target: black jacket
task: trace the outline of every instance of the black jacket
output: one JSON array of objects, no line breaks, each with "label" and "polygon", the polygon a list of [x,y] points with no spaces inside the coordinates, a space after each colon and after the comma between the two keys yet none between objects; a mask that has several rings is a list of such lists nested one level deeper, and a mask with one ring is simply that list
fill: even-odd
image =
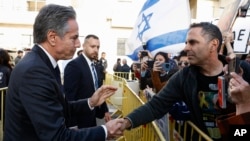
[{"label": "black jacket", "polygon": [[6,97],[5,118],[4,141],[62,141],[75,140],[82,141],[91,140],[95,141],[105,140],[105,130],[100,126],[77,131],[68,129],[67,126],[71,114],[77,113],[81,111],[88,115],[91,112],[86,99],[69,103],[65,100],[61,88],[56,79],[53,67],[48,57],[42,49],[35,45],[31,51],[27,54],[24,57],[13,70],[11,76]]}]

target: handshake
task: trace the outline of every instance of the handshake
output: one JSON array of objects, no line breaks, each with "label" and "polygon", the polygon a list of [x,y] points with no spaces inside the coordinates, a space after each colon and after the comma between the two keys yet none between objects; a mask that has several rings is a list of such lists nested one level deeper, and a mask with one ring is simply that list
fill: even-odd
[{"label": "handshake", "polygon": [[114,119],[109,121],[105,124],[107,131],[108,135],[107,136],[108,139],[111,139],[116,138],[122,136],[125,129],[129,128],[131,125],[130,121],[127,119],[119,118],[121,119]]},{"label": "handshake", "polygon": [[[116,138],[123,135],[124,130],[130,127],[131,125],[130,121],[127,119],[119,118],[121,119],[117,119],[109,120],[105,125],[107,133],[107,138],[110,139]],[[91,107],[95,107],[100,105],[108,98],[114,94],[117,90],[117,88],[113,86],[109,85],[102,85],[89,99],[89,103]]]}]

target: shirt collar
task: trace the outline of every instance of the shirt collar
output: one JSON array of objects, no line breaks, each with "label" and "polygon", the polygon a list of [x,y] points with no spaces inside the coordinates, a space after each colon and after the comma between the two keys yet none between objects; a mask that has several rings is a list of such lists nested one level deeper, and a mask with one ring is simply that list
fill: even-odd
[{"label": "shirt collar", "polygon": [[54,68],[56,68],[57,64],[56,60],[43,48],[40,44],[37,44],[45,53],[48,57],[50,61]]},{"label": "shirt collar", "polygon": [[92,63],[95,63],[89,59],[85,54],[84,51],[82,54],[83,56],[86,60],[89,66],[91,66]]}]

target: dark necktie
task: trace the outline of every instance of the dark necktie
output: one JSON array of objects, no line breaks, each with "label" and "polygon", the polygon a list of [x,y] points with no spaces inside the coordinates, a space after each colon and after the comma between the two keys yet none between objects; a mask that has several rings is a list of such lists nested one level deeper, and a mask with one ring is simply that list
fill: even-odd
[{"label": "dark necktie", "polygon": [[62,86],[62,84],[60,75],[60,71],[58,65],[57,65],[55,69],[55,74],[57,81],[60,86],[61,88]]},{"label": "dark necktie", "polygon": [[95,90],[99,89],[98,88],[98,80],[96,72],[94,65],[94,63],[91,63],[92,71],[92,72],[94,75],[94,82]]}]

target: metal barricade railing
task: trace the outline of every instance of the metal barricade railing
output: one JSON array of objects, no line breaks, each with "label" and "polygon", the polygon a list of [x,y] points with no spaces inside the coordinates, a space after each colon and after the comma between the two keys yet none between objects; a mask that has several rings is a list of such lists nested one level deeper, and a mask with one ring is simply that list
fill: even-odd
[{"label": "metal barricade railing", "polygon": [[[165,141],[165,139],[159,129],[155,122],[152,122],[145,125],[143,125],[129,131],[125,131],[124,134],[127,140],[130,141],[139,141],[137,140],[146,141]],[[124,96],[122,110],[123,114],[126,115],[128,114],[138,107],[144,104],[144,102],[140,99],[138,95],[133,92],[128,86],[129,85],[125,85],[124,90]]]},{"label": "metal barricade railing", "polygon": [[[164,141],[169,139],[171,141],[181,140],[185,141],[188,140],[192,140],[191,137],[195,134],[199,135],[198,136],[198,140],[200,141],[201,140],[212,141],[212,139],[202,131],[195,125],[190,121],[185,121],[179,122],[175,120],[171,119],[172,120],[168,119],[168,124],[169,138],[165,139],[160,129],[155,121],[150,123],[131,130],[129,131],[125,131],[123,136],[117,139],[116,141],[135,141],[139,140],[144,141]],[[142,93],[142,91],[141,90],[138,94],[133,91],[127,84],[126,80],[117,75],[107,74],[105,82],[105,84],[109,84],[114,85],[114,82],[119,83],[118,88],[122,90],[118,91],[123,93],[117,97],[115,94],[116,99],[121,99],[120,104],[118,109],[120,116],[118,117],[121,117],[125,116],[131,112],[138,107],[142,105],[147,101],[145,97]],[[113,101],[107,100],[111,103],[115,102]],[[178,136],[181,139],[177,139]]]},{"label": "metal barricade railing", "polygon": [[1,110],[1,114],[0,117],[1,115],[0,126],[0,137],[2,140],[3,134],[3,132],[4,128],[3,130],[4,126],[4,113],[5,105],[4,107],[5,101],[5,97],[8,87],[3,87],[5,88],[0,88],[1,100],[1,108],[0,106]]},{"label": "metal barricade railing", "polygon": [[[106,74],[106,78],[104,82],[104,84],[108,84],[118,86],[118,92],[112,96],[111,97],[111,98],[107,100],[109,104],[110,103],[117,103],[118,111],[122,115],[118,117],[122,117],[126,115],[136,108],[144,104],[144,103],[140,98],[128,85],[126,80],[118,75]],[[116,141],[139,141],[137,140],[146,141],[165,141],[165,139],[162,134],[155,122],[150,123],[131,130],[129,131],[125,131],[123,136],[117,139]],[[116,100],[120,101],[121,102],[114,101]],[[118,94],[121,93],[121,95]],[[115,105],[117,104],[112,104]]]},{"label": "metal barricade railing", "polygon": [[[110,97],[110,98],[106,101],[117,109],[113,114],[116,114],[116,118],[120,118],[127,115],[128,114],[138,107],[144,104],[145,100],[144,102],[139,96],[140,95],[136,93],[127,85],[127,80],[118,76],[110,74],[106,74],[106,78],[104,82],[104,84],[116,85],[118,87],[118,91],[115,95]],[[143,125],[129,131],[125,131],[123,136],[117,139],[116,141],[139,141],[137,140],[146,141],[164,141],[166,140],[160,130],[155,121],[144,125]],[[203,132],[195,125],[190,121],[182,122],[178,122],[172,119],[170,119],[168,123],[169,123],[169,131],[170,141],[174,141],[176,140],[176,136],[174,135],[180,136],[182,141],[183,140],[185,141],[190,139],[194,133],[198,133],[198,140],[201,141],[201,140],[212,141],[212,139],[207,135]],[[1,100],[1,106],[0,135],[1,136],[3,135],[4,121],[4,111],[5,97],[8,87],[3,87],[5,88],[0,88]]]},{"label": "metal barricade railing", "polygon": [[[212,139],[202,131],[194,124],[190,121],[177,121],[172,118],[168,113],[167,115],[163,116],[166,118],[160,119],[160,120],[158,125],[161,130],[161,131],[165,136],[167,140],[174,141],[178,141],[182,140],[186,141],[187,140],[193,140],[191,139],[195,138],[195,140],[201,141],[202,139],[207,141],[211,141]],[[150,91],[146,90],[145,91],[141,91],[140,98],[143,99],[144,102],[146,102],[152,98],[152,97],[156,94]],[[192,136],[197,133],[198,134],[194,137]],[[167,125],[162,125],[162,123],[164,123]],[[168,130],[165,129],[168,128]]]},{"label": "metal barricade railing", "polygon": [[114,74],[113,75],[118,77],[123,78],[126,80],[137,80],[137,78],[136,78],[134,73],[132,72],[114,72]]},{"label": "metal barricade railing", "polygon": [[170,118],[169,122],[169,129],[170,141],[182,140],[185,141],[192,140],[193,135],[197,133],[197,139],[195,140],[202,141],[204,140],[209,141],[213,141],[210,137],[198,128],[193,122],[189,121],[177,121]]}]

